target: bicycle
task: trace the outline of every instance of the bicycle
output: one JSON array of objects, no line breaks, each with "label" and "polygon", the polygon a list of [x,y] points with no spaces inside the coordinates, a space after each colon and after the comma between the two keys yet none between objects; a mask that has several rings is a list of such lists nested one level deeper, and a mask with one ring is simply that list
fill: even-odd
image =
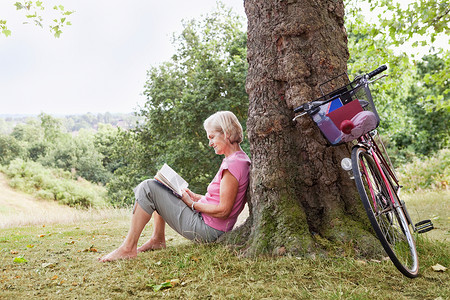
[{"label": "bicycle", "polygon": [[[408,277],[413,278],[418,276],[419,264],[415,243],[415,233],[426,233],[434,228],[431,220],[426,220],[413,224],[404,202],[399,197],[401,186],[385,148],[376,130],[379,124],[380,120],[368,85],[388,75],[384,75],[373,80],[368,80],[388,69],[384,64],[373,71],[357,77],[351,83],[346,73],[337,76],[324,83],[320,87],[323,96],[313,101],[302,105],[294,109],[295,116],[294,121],[307,113],[319,128],[322,134],[332,146],[338,145],[356,140],[356,144],[352,147],[351,158],[344,158],[341,162],[342,168],[353,175],[349,178],[354,179],[365,210],[375,233],[392,262],[401,273]],[[321,87],[341,77],[345,75],[347,84],[325,95]]]}]

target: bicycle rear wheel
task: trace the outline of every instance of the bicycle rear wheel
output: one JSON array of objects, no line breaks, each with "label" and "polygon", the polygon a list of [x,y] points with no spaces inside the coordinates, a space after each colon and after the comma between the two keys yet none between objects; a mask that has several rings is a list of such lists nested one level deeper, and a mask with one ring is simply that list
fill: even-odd
[{"label": "bicycle rear wheel", "polygon": [[413,236],[407,219],[404,214],[400,202],[396,193],[391,189],[394,199],[391,200],[388,188],[385,181],[372,156],[365,147],[355,147],[352,151],[352,167],[356,185],[365,209],[372,226],[385,251],[399,271],[406,276],[412,278],[417,277],[419,268],[418,257]]}]

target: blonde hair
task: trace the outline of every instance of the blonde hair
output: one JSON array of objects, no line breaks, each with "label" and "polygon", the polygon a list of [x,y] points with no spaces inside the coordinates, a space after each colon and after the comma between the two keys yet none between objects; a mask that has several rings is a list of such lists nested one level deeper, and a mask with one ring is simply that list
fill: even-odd
[{"label": "blonde hair", "polygon": [[243,139],[243,131],[242,127],[237,118],[232,112],[228,111],[218,111],[209,117],[205,120],[203,125],[206,130],[210,129],[210,130],[222,133],[224,133],[226,138],[228,138],[231,143],[241,143]]}]

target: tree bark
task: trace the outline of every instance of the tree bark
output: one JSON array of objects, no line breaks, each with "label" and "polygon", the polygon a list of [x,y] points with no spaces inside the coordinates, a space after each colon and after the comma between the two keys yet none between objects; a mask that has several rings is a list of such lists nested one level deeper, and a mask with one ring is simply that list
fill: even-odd
[{"label": "tree bark", "polygon": [[348,56],[347,37],[344,25],[344,6],[342,0],[245,0],[244,4],[248,20],[248,58],[249,66],[246,87],[249,98],[249,115],[247,123],[252,163],[249,191],[250,216],[245,225],[226,237],[228,241],[240,245],[245,254],[250,255],[265,253],[277,255],[288,253],[303,255],[331,249],[351,249],[364,256],[373,256],[379,248],[359,199],[354,183],[340,166],[341,159],[350,156],[350,145],[331,147],[309,117],[305,116],[293,121],[293,109],[303,103],[311,101],[320,96],[319,85],[332,77],[345,72]]}]

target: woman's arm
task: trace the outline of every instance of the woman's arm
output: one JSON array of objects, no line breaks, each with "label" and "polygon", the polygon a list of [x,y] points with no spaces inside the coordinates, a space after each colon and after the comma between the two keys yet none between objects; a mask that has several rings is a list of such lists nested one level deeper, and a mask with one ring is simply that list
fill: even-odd
[{"label": "woman's arm", "polygon": [[[220,200],[218,205],[209,204],[205,203],[199,203],[195,202],[194,206],[195,210],[206,214],[210,216],[222,219],[226,219],[230,214],[234,205],[238,190],[239,185],[238,181],[228,170],[224,170],[220,184]],[[189,207],[192,207],[192,203],[194,202],[191,198],[188,192],[184,192],[182,199]]]}]

